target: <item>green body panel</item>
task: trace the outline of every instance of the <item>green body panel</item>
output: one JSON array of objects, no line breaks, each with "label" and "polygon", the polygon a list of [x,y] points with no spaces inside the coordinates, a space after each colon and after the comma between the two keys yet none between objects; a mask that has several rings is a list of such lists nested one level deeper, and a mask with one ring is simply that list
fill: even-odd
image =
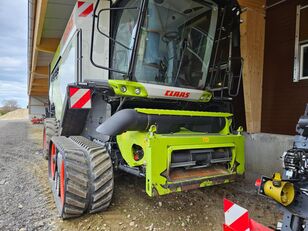
[{"label": "green body panel", "polygon": [[188,116],[196,116],[201,117],[199,116],[210,117],[224,117],[226,118],[234,116],[230,113],[212,112],[194,111],[175,110],[154,109],[150,109],[138,108],[134,109],[138,112],[146,114],[159,115],[169,115]]},{"label": "green body panel", "polygon": [[50,71],[51,73],[54,69],[60,57],[60,55],[61,45],[59,45],[50,64]]},{"label": "green body panel", "polygon": [[198,101],[199,102],[209,102],[212,98],[213,97],[212,93],[208,91],[204,91],[203,95],[202,96]]},{"label": "green body panel", "polygon": [[[148,95],[148,94],[145,88],[141,83],[137,82],[121,80],[108,80],[109,85],[112,87],[116,95],[134,97],[147,97]],[[140,90],[140,94],[138,94],[136,93],[136,89],[138,89]],[[121,90],[124,86],[126,90],[127,91],[121,91]]]},{"label": "green body panel", "polygon": [[[192,132],[184,129],[179,132],[172,134],[155,134],[156,128],[154,125],[147,132],[129,131],[117,136],[117,140],[122,156],[130,167],[146,166],[146,191],[149,196],[162,195],[194,188],[209,186],[217,184],[227,183],[235,180],[237,175],[243,175],[245,170],[244,151],[244,138],[240,133],[236,135],[229,133],[229,127],[231,124],[231,120],[227,118],[232,114],[224,113],[198,112],[194,112],[193,114],[212,116],[216,115],[225,116],[227,122],[225,127],[221,132],[216,134]],[[210,149],[211,148],[231,148],[232,154],[232,160],[223,173],[216,174],[199,177],[194,177],[183,180],[172,180],[169,176],[172,150]],[[138,161],[134,160],[134,156],[132,147],[134,144],[142,147],[144,152],[144,157]],[[147,111],[151,113],[158,112],[155,114],[170,113],[173,111],[157,110]],[[188,111],[174,111],[174,115],[186,114]],[[147,109],[135,109],[140,112]]]}]

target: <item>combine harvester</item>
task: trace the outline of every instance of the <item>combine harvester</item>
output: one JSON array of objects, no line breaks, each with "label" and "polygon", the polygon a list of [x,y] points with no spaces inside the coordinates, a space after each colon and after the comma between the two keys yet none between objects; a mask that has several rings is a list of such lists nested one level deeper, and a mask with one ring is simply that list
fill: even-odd
[{"label": "combine harvester", "polygon": [[237,0],[120,0],[111,2],[106,0],[90,1],[78,1],[71,16],[58,49],[50,66],[49,115],[45,121],[44,138],[44,150],[49,162],[49,177],[57,207],[62,218],[70,218],[105,210],[109,205],[112,198],[114,184],[113,177],[114,171],[122,171],[144,178],[146,193],[150,196],[160,195],[224,183],[232,182],[244,174],[244,139],[241,133],[242,129],[233,130],[232,99],[238,95],[241,81],[242,63],[239,40],[240,9]]}]

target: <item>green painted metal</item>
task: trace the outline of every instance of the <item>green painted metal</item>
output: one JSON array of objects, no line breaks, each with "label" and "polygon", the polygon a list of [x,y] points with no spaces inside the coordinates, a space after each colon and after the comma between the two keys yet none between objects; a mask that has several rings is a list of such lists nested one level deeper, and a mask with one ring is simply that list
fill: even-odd
[{"label": "green painted metal", "polygon": [[[112,87],[116,95],[134,97],[147,97],[148,95],[148,94],[144,86],[140,83],[131,81],[121,80],[108,80],[109,85]],[[138,91],[139,93],[139,94],[137,93]]]},{"label": "green painted metal", "polygon": [[211,92],[205,91],[204,92],[199,101],[202,102],[209,102],[212,98],[213,96]]},{"label": "green painted metal", "polygon": [[[227,118],[231,115],[228,113],[224,113],[227,121],[225,128],[220,133],[216,134],[192,132],[183,128],[180,132],[172,134],[156,134],[156,127],[153,125],[147,132],[129,131],[117,136],[117,140],[122,156],[130,167],[146,166],[146,191],[149,196],[168,194],[172,192],[176,192],[186,190],[191,187],[203,187],[230,182],[235,180],[236,176],[243,175],[245,170],[244,149],[244,138],[240,133],[234,134],[230,133],[231,120]],[[232,152],[232,160],[227,168],[222,173],[198,177],[177,181],[170,179],[170,165],[172,152],[176,150],[209,149],[212,148],[230,148]],[[144,157],[138,161],[134,160],[134,156],[132,146],[137,145],[141,146],[144,152]],[[184,111],[173,111],[176,115],[189,113]],[[152,110],[151,113],[157,112],[158,115],[163,110]],[[212,116],[216,113],[206,112],[204,116],[207,114]],[[140,112],[147,109],[135,109]],[[173,112],[169,110],[164,112],[170,114]],[[146,111],[150,114],[150,110]],[[199,114],[197,112],[192,114]],[[222,113],[217,113],[221,115]]]},{"label": "green painted metal", "polygon": [[224,117],[226,118],[234,116],[230,113],[213,112],[195,111],[176,110],[172,110],[154,109],[150,109],[136,108],[135,110],[138,112],[146,114],[159,115],[169,115],[188,116],[196,116],[201,117],[199,116],[210,117]]},{"label": "green painted metal", "polygon": [[50,64],[50,72],[52,73],[60,58],[60,54],[61,46],[59,45],[56,51]]}]

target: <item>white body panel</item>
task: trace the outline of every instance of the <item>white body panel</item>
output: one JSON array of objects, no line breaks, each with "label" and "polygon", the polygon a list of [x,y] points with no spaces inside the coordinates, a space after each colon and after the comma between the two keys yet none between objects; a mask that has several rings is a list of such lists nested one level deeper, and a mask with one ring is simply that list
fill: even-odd
[{"label": "white body panel", "polygon": [[[96,0],[89,0],[85,1],[77,1],[63,35],[55,58],[57,59],[52,62],[59,62],[52,71],[53,75],[49,92],[50,100],[55,106],[57,119],[61,119],[63,111],[63,106],[67,91],[67,85],[82,81],[97,81],[108,80],[108,71],[96,67],[91,63],[90,59],[92,24],[94,8]],[[96,63],[103,66],[109,66],[109,39],[102,35],[96,30],[94,34],[94,43],[93,58]],[[99,27],[104,33],[109,34],[109,21],[110,15],[109,11],[104,11],[103,18],[100,22]],[[110,1],[106,0],[101,0],[98,6],[98,10],[110,7]]]},{"label": "white body panel", "polygon": [[[89,16],[82,18],[83,17],[78,17],[78,13],[74,15],[77,17],[77,27],[82,30],[82,80],[85,81],[96,80],[100,81],[104,80],[108,80],[108,71],[96,67],[91,63],[90,59],[91,37],[92,31],[93,11]],[[94,32],[94,40],[93,59],[98,65],[109,67],[109,39],[101,34],[96,30]],[[99,27],[105,34],[109,35],[110,15],[110,11],[108,10],[101,14],[100,18]],[[98,11],[105,8],[110,8],[110,1],[106,0],[101,0],[98,7]],[[96,0],[92,0],[90,1],[95,5]]]},{"label": "white body panel", "polygon": [[183,88],[168,86],[159,85],[142,83],[142,85],[146,88],[148,95],[149,98],[156,98],[173,99],[173,101],[176,97],[178,99],[189,100],[195,100],[193,101],[199,100],[204,95],[204,91],[200,90]]},{"label": "white body panel", "polygon": [[[94,9],[95,4],[97,0],[86,0],[83,6],[78,6],[78,1],[74,8],[70,19],[61,40],[61,48],[60,55],[62,56],[64,52],[68,49],[72,40],[77,39],[77,34],[80,30],[82,38],[81,42],[82,70],[82,81],[93,80],[108,80],[108,71],[96,67],[91,63],[90,58],[91,39],[92,31],[92,25]],[[109,39],[100,34],[95,29],[94,36],[94,41],[93,60],[97,63],[102,66],[109,66]],[[110,11],[105,11],[101,15],[103,20],[100,20],[99,27],[104,33],[109,34]],[[106,0],[101,0],[98,6],[98,10],[110,7],[110,1]],[[93,11],[87,15],[83,14],[92,3]],[[77,54],[77,47],[73,47],[76,49],[76,56]]]}]

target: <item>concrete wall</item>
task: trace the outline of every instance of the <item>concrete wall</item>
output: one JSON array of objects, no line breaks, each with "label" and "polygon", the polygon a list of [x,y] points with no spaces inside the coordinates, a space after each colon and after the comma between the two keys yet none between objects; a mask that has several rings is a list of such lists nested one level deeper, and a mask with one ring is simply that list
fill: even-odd
[{"label": "concrete wall", "polygon": [[245,134],[246,141],[245,145],[246,161],[246,178],[251,179],[263,175],[271,176],[275,171],[282,171],[282,162],[280,158],[286,150],[291,149],[294,140],[294,136],[271,134],[263,133],[249,134]]},{"label": "concrete wall", "polygon": [[45,115],[45,106],[46,106],[48,101],[47,97],[38,97],[30,96],[29,99],[29,105],[28,103],[29,111],[29,117],[30,119],[34,117],[34,116],[38,118],[42,117],[42,115]]}]

